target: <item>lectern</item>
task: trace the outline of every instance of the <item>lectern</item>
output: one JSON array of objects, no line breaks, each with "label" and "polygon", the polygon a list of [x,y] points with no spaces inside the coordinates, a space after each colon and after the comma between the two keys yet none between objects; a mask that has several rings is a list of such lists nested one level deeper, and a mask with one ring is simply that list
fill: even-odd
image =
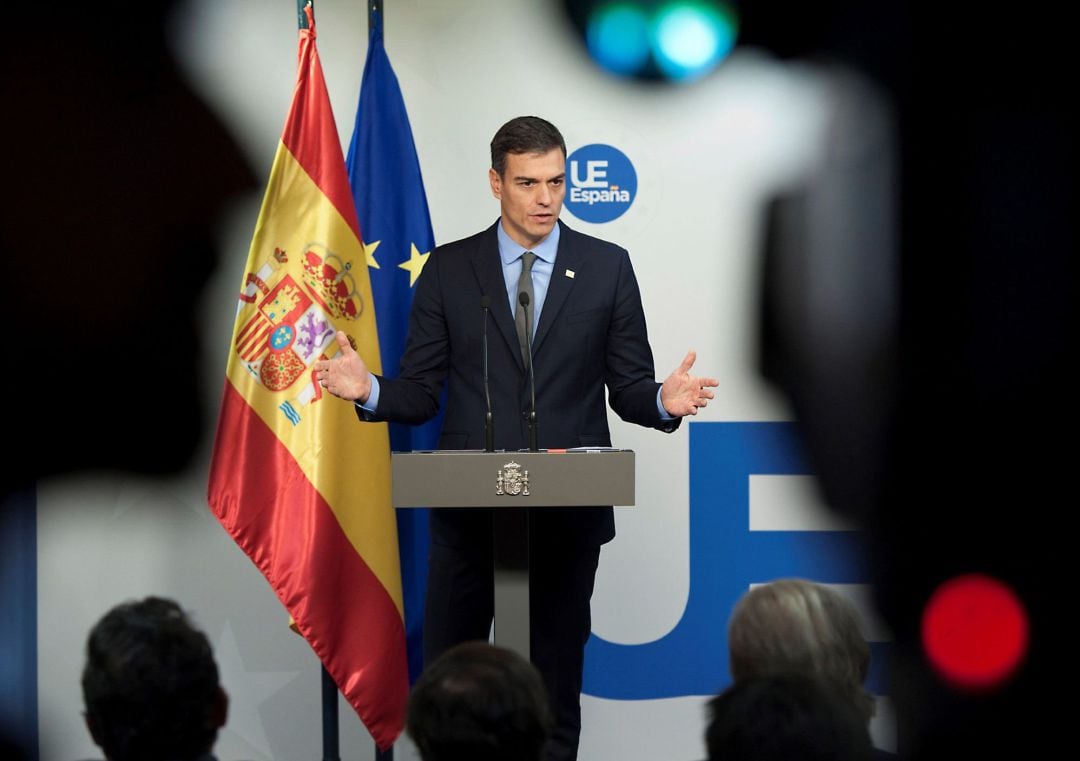
[{"label": "lectern", "polygon": [[494,573],[494,635],[496,643],[530,657],[529,630],[528,541],[528,508],[538,510],[553,507],[577,507],[584,509],[610,505],[629,506],[635,505],[635,467],[633,451],[603,448],[502,452],[440,450],[392,454],[392,502],[396,508],[497,508],[493,511]]}]

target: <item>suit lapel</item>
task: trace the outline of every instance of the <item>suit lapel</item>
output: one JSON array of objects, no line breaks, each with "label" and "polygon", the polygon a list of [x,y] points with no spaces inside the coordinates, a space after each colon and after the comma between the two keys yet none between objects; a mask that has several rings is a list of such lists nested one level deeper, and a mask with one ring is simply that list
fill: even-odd
[{"label": "suit lapel", "polygon": [[575,233],[560,221],[561,230],[558,249],[533,345],[534,356],[538,353],[575,283],[575,279],[566,272],[578,273],[581,262],[581,249],[576,243]]},{"label": "suit lapel", "polygon": [[472,265],[483,294],[487,295],[491,301],[491,313],[493,320],[521,370],[524,371],[524,363],[521,357],[514,320],[506,295],[506,288],[498,246],[497,229],[498,221],[483,234],[477,249],[473,252]]}]

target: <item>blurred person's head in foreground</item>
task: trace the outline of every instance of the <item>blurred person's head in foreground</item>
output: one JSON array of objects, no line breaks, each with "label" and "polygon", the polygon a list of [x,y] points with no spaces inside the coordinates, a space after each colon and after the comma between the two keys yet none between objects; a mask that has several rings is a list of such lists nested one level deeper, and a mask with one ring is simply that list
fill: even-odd
[{"label": "blurred person's head in foreground", "polygon": [[512,651],[483,642],[466,642],[451,648],[427,667],[413,688],[408,704],[407,729],[425,761],[539,761],[553,724],[546,692],[539,672],[529,661]]},{"label": "blurred person's head in foreground", "polygon": [[93,739],[109,761],[192,761],[208,755],[227,716],[228,699],[219,682],[219,673],[207,637],[192,625],[175,601],[150,596],[142,601],[122,603],[109,611],[90,631],[82,680],[86,723]]},{"label": "blurred person's head in foreground", "polygon": [[867,726],[861,714],[851,703],[835,693],[831,686],[800,675],[749,678],[735,683],[709,702],[709,721],[705,736],[709,761],[860,761],[872,759],[872,747]]},{"label": "blurred person's head in foreground", "polygon": [[829,587],[802,579],[782,579],[754,587],[737,603],[730,619],[728,637],[731,675],[736,682],[752,678],[794,674],[818,680],[852,703],[868,723],[874,712],[874,699],[863,687],[869,670],[870,650],[862,632],[859,613],[850,601]]}]

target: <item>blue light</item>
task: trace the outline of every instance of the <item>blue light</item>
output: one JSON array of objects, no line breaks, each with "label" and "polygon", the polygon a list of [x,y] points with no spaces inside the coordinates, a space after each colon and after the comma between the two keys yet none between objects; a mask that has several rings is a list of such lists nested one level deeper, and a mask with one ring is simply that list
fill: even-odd
[{"label": "blue light", "polygon": [[642,70],[647,63],[650,50],[648,22],[647,16],[640,7],[622,4],[612,4],[596,12],[589,20],[586,32],[587,47],[593,58],[605,69],[621,75],[632,75]]},{"label": "blue light", "polygon": [[666,6],[657,13],[654,29],[654,54],[657,65],[664,75],[672,79],[685,80],[698,78],[712,69],[731,52],[736,36],[736,23],[733,15],[723,3],[687,2],[676,2]]}]

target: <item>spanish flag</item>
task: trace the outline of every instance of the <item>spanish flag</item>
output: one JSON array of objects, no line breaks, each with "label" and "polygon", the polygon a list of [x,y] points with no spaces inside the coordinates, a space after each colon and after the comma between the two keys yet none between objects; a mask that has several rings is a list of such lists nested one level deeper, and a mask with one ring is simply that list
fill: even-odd
[{"label": "spanish flag", "polygon": [[313,363],[336,354],[335,330],[344,330],[372,371],[378,373],[380,353],[364,248],[316,46],[314,18],[308,5],[308,28],[300,30],[298,74],[294,97],[271,172],[242,281],[211,468],[208,500],[220,522],[260,569],[381,749],[390,747],[402,730],[408,682],[396,524],[390,497],[389,439],[386,424],[359,424],[352,405],[322,393],[313,376]]}]

